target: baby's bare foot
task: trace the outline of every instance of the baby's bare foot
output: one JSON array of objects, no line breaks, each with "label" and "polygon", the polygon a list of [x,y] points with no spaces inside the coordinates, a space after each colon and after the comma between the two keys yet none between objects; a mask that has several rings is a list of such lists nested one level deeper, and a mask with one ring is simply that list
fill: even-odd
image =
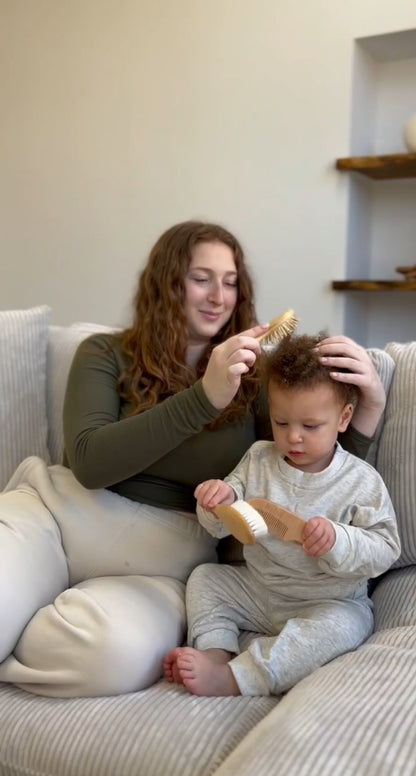
[{"label": "baby's bare foot", "polygon": [[236,696],[241,694],[229,664],[230,654],[222,650],[213,650],[199,651],[190,647],[184,647],[179,650],[176,662],[183,684],[192,694],[207,696]]},{"label": "baby's bare foot", "polygon": [[178,648],[173,649],[168,653],[164,659],[163,664],[164,678],[169,682],[174,682],[179,684],[183,684],[177,664],[177,658],[182,648],[178,647]]}]

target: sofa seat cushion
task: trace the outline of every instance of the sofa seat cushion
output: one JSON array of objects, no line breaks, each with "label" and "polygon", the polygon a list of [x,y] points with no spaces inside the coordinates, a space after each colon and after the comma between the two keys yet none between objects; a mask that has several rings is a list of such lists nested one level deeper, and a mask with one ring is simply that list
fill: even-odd
[{"label": "sofa seat cushion", "polygon": [[46,378],[46,365],[50,310],[47,306],[39,306],[29,309],[0,311],[0,362],[2,366],[0,373],[0,490],[2,490],[12,474],[22,460],[31,455],[36,455],[49,462],[47,441]]},{"label": "sofa seat cushion", "polygon": [[391,342],[386,347],[386,351],[395,361],[395,370],[385,413],[385,420],[379,443],[376,465],[389,491],[396,513],[399,531],[402,543],[402,551],[399,559],[395,562],[394,567],[404,567],[416,563],[416,391],[416,341],[402,344]]},{"label": "sofa seat cushion", "polygon": [[38,776],[114,776],[209,776],[246,735],[252,727],[273,709],[277,702],[277,698],[263,697],[199,698],[190,694],[182,687],[162,681],[143,692],[113,697],[58,699],[45,698],[29,694],[12,685],[0,684],[0,773],[9,776],[25,776],[29,773]]},{"label": "sofa seat cushion", "polygon": [[377,632],[355,652],[347,653],[317,670],[289,691],[276,708],[250,732],[242,743],[219,768],[216,776],[310,776],[413,776],[416,772],[416,728],[414,722],[414,707],[416,692],[416,625]]}]

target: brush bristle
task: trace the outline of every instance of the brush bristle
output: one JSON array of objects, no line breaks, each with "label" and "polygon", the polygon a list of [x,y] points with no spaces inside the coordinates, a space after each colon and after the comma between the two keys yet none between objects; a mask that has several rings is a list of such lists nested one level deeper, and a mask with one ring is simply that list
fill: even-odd
[{"label": "brush bristle", "polygon": [[292,309],[290,309],[271,321],[269,329],[258,338],[263,351],[269,351],[280,344],[283,339],[294,332],[299,322],[299,320]]},{"label": "brush bristle", "polygon": [[237,500],[232,506],[237,509],[241,516],[244,518],[256,537],[267,535],[268,530],[267,526],[263,518],[257,510],[246,502],[242,500]]}]

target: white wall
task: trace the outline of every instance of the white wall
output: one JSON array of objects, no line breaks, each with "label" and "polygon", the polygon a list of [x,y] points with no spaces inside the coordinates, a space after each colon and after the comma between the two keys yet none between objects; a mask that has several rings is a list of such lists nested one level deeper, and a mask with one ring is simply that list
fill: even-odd
[{"label": "white wall", "polygon": [[330,291],[330,280],[345,277],[348,210],[348,184],[333,168],[334,159],[350,153],[353,39],[416,27],[415,0],[348,0],[312,0],[290,3],[277,0],[0,0],[0,181],[1,309],[49,303],[56,323],[84,320],[114,324],[126,322],[139,271],[153,242],[165,228],[178,221],[194,217],[220,221],[240,237],[256,277],[259,316],[266,320],[291,305],[301,318],[303,329],[313,332],[328,326],[332,332],[343,331],[344,296]]}]

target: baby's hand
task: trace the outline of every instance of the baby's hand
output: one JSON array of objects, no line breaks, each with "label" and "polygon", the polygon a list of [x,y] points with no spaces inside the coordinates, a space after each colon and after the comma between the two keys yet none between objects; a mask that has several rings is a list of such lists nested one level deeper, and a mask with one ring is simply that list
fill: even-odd
[{"label": "baby's hand", "polygon": [[307,522],[303,531],[303,542],[302,546],[305,552],[308,556],[319,557],[331,550],[335,542],[336,536],[334,527],[331,521],[323,517],[314,517]]},{"label": "baby's hand", "polygon": [[208,511],[212,511],[213,508],[219,504],[231,504],[235,501],[235,496],[234,492],[230,486],[221,480],[217,479],[212,479],[200,483],[195,490],[194,495],[200,507]]}]

